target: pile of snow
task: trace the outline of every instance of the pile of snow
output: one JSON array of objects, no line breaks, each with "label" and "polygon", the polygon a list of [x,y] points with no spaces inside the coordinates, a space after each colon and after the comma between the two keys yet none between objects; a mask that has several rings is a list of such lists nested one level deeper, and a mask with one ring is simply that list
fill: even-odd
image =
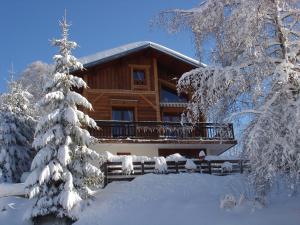
[{"label": "pile of snow", "polygon": [[185,161],[186,159],[186,158],[178,153],[177,153],[170,155],[166,157],[166,160],[169,161],[175,161],[176,162],[181,161]]},{"label": "pile of snow", "polygon": [[25,195],[25,184],[23,183],[1,183],[0,186],[0,197],[11,196],[21,196]]},{"label": "pile of snow", "polygon": [[233,164],[229,162],[224,162],[224,164],[223,162],[221,166],[222,172],[231,172],[233,169]]},{"label": "pile of snow", "polygon": [[132,157],[128,156],[125,156],[122,160],[122,169],[124,174],[129,175],[132,173],[134,173],[134,170]]},{"label": "pile of snow", "polygon": [[197,165],[195,164],[193,160],[189,159],[187,159],[185,166],[186,169],[188,170],[192,170],[192,171],[197,169]]},{"label": "pile of snow", "polygon": [[199,157],[201,158],[206,156],[205,152],[203,150],[199,152]]},{"label": "pile of snow", "polygon": [[146,156],[127,155],[115,155],[107,151],[105,151],[102,156],[107,160],[111,162],[123,162],[124,158],[129,157],[131,157],[133,162],[140,162],[151,161],[151,158]]},{"label": "pile of snow", "polygon": [[154,157],[155,165],[155,172],[158,173],[166,173],[168,172],[168,168],[166,160],[164,157]]},{"label": "pile of snow", "polygon": [[236,197],[235,199],[234,195],[230,194],[227,194],[220,202],[220,208],[223,209],[228,210],[233,209],[237,206]]},{"label": "pile of snow", "polygon": [[233,156],[227,156],[219,155],[221,156],[207,155],[209,156],[205,156],[205,160],[211,161],[214,160],[240,160],[240,158]]}]

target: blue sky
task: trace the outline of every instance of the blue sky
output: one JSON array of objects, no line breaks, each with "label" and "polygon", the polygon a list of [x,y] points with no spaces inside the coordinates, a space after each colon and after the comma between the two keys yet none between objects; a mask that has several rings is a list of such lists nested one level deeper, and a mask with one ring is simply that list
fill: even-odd
[{"label": "blue sky", "polygon": [[37,60],[41,60],[48,63],[52,63],[52,56],[56,53],[56,49],[50,45],[50,40],[55,37],[60,37],[58,22],[64,14],[64,9],[67,9],[68,19],[72,24],[70,32],[72,40],[76,41],[81,47],[74,52],[75,57],[80,57],[127,43],[144,40],[148,40],[156,42],[193,57],[195,56],[191,34],[187,32],[171,35],[159,28],[151,29],[149,25],[151,19],[161,11],[166,9],[177,8],[190,8],[198,5],[201,0],[87,0],[83,1],[77,0],[50,0],[46,1],[36,0],[2,0],[0,8],[0,26],[1,30],[0,41],[0,92],[5,91],[8,69],[9,71],[12,62],[15,70],[18,74],[30,63]]}]

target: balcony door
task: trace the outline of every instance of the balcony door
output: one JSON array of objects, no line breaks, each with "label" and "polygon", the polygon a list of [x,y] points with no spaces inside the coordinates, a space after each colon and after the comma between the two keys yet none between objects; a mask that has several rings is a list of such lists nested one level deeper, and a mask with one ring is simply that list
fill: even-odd
[{"label": "balcony door", "polygon": [[[163,112],[162,117],[163,122],[165,123],[164,128],[165,130],[164,135],[169,138],[174,138],[181,137],[182,135],[182,131],[181,133],[180,129],[170,129],[171,128],[175,128],[175,126],[170,124],[173,123],[180,123],[181,119],[181,114],[179,113],[171,113]],[[179,128],[180,128],[181,125],[179,125]],[[177,124],[176,126],[178,126]]]},{"label": "balcony door", "polygon": [[135,127],[133,123],[131,122],[134,122],[134,110],[130,108],[113,108],[112,111],[112,120],[116,121],[114,126],[112,130],[112,133],[113,137],[134,137],[135,135]]},{"label": "balcony door", "polygon": [[118,121],[126,121],[133,122],[134,120],[134,110],[132,109],[117,108],[113,108],[112,113],[112,119]]}]

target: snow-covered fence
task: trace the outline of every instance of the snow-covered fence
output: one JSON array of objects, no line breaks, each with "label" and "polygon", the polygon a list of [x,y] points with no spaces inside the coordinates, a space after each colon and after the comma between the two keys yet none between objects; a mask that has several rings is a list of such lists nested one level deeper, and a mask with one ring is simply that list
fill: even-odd
[{"label": "snow-covered fence", "polygon": [[[201,161],[197,159],[193,159],[192,162],[197,166],[192,169],[187,166],[187,160],[173,161],[166,161],[167,167],[166,174],[173,173],[183,173],[188,172],[203,173],[217,175],[226,175],[234,173],[242,173],[246,170],[249,170],[249,165],[247,160],[205,160]],[[156,162],[154,161],[134,161],[132,173],[129,174],[124,172],[121,161],[117,162],[106,161],[102,166],[101,170],[104,172],[105,178],[105,185],[111,182],[116,181],[129,181],[134,179],[135,177],[149,173],[156,173],[157,169],[155,168]],[[224,170],[224,164],[231,164],[231,170]]]}]

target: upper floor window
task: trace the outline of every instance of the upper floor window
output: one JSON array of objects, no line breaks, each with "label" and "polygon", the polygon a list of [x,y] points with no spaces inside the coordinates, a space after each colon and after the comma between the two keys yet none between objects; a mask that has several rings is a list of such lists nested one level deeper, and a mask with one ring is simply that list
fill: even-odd
[{"label": "upper floor window", "polygon": [[146,85],[146,71],[143,69],[133,69],[133,75],[134,85]]},{"label": "upper floor window", "polygon": [[189,100],[184,96],[179,96],[176,91],[175,91],[171,89],[166,87],[162,87],[160,92],[160,96],[161,102],[166,102],[164,103],[170,102],[174,103],[179,102],[186,102]]},{"label": "upper floor window", "polygon": [[132,89],[137,90],[150,90],[150,70],[151,66],[149,65],[131,64],[129,64],[130,69],[131,71]]}]

